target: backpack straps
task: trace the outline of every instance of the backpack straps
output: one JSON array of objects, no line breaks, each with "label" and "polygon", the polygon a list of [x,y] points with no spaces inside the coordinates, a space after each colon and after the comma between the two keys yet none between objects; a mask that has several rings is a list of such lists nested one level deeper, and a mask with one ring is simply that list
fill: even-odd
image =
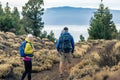
[{"label": "backpack straps", "polygon": [[[33,48],[32,44],[30,42],[26,41],[26,44],[29,43],[31,47],[32,48]],[[25,46],[26,46],[26,45],[25,44]]]}]

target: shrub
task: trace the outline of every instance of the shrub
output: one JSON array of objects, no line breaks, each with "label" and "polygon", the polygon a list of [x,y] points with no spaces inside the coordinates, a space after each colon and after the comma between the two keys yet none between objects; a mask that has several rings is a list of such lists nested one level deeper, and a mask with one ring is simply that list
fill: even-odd
[{"label": "shrub", "polygon": [[10,75],[12,69],[12,65],[8,64],[0,64],[0,78],[3,78]]}]

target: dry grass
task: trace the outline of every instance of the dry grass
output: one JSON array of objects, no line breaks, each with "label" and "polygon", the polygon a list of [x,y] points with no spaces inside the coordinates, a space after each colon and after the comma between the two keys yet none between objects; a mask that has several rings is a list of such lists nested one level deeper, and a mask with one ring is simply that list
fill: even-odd
[{"label": "dry grass", "polygon": [[2,78],[3,76],[3,78],[7,76],[11,73],[12,67],[12,65],[8,64],[0,64],[0,78]]},{"label": "dry grass", "polygon": [[37,73],[44,70],[44,68],[40,66],[33,66],[32,68],[32,72],[35,73]]},{"label": "dry grass", "polygon": [[17,56],[9,58],[9,61],[7,58],[6,63],[10,64],[14,67],[17,67],[22,65],[22,59],[21,61],[20,57],[15,57]]},{"label": "dry grass", "polygon": [[78,57],[77,58],[84,56],[82,55],[86,55],[84,54],[87,53],[89,49],[90,51],[91,46],[92,45],[86,42],[79,42],[81,43],[77,43],[75,47],[74,57]]},{"label": "dry grass", "polygon": [[14,38],[17,36],[13,33],[11,32],[6,32],[6,36],[9,38],[15,39]]},{"label": "dry grass", "polygon": [[120,41],[118,41],[114,46],[113,50],[115,53],[116,54],[120,54]]},{"label": "dry grass", "polygon": [[96,62],[96,63],[100,62],[101,57],[100,56],[98,53],[99,52],[92,52],[90,56],[91,56],[92,61]]},{"label": "dry grass", "polygon": [[44,80],[50,80],[52,79],[48,76],[44,77]]},{"label": "dry grass", "polygon": [[35,72],[39,72],[44,70],[51,69],[54,63],[59,62],[59,57],[57,55],[57,51],[55,50],[42,49],[44,50],[40,50],[34,54],[34,58],[33,61],[34,59],[33,64],[33,71]]},{"label": "dry grass", "polygon": [[[118,62],[120,61],[119,57],[120,53],[119,49],[120,51],[120,45],[119,41],[116,40],[112,41],[99,40],[97,41],[91,41],[89,42],[93,44],[93,46],[95,45],[99,45],[95,47],[97,48],[95,49],[99,49],[96,51],[92,51],[92,52],[88,54],[83,56],[82,61],[71,69],[70,75],[70,79],[71,78],[74,80],[120,80],[120,77],[118,76],[119,74],[119,72],[116,72],[120,70],[120,64]],[[82,45],[80,44],[79,44],[80,46],[76,48],[79,51]],[[118,50],[118,54],[117,52]]]},{"label": "dry grass", "polygon": [[120,80],[120,70],[118,71],[117,71],[113,73],[112,74],[108,79],[109,80]]},{"label": "dry grass", "polygon": [[95,75],[93,80],[108,80],[108,79],[111,75],[112,73],[108,71],[101,71]]},{"label": "dry grass", "polygon": [[[88,75],[89,76],[86,76],[80,79],[81,80],[93,80],[93,78],[92,77]],[[77,80],[77,79],[76,78],[76,80]]]},{"label": "dry grass", "polygon": [[20,79],[24,70],[24,68],[22,67],[15,67],[13,70],[14,77],[17,79]]},{"label": "dry grass", "polygon": [[[85,42],[81,42],[76,44],[74,56],[80,58],[81,60],[81,62],[72,67],[70,74],[70,78],[73,78],[73,80],[105,80],[106,75],[109,76],[109,80],[117,80],[118,74],[119,76],[120,65],[119,60],[120,62],[120,42],[115,40],[107,40],[109,41],[103,40],[92,40]],[[23,41],[26,36],[17,36],[13,34],[15,33],[6,33],[0,32],[0,41],[1,39],[0,46],[0,79],[1,79],[10,75],[8,74],[13,74],[13,76],[17,79],[12,79],[15,80],[19,80],[23,72],[24,71],[22,58],[20,58],[18,50],[19,44],[20,46],[21,41]],[[55,50],[55,46],[54,43],[50,42],[47,40],[41,40],[40,38],[36,38],[35,41],[35,47],[37,51],[34,53],[33,62],[33,72],[37,73],[38,72],[45,70],[51,69],[54,64],[59,62],[58,52]],[[100,51],[91,51],[91,53],[87,54],[86,53],[90,50],[91,50],[94,45],[97,48],[95,49],[100,49]],[[47,75],[44,80],[48,80],[50,79]],[[120,80],[119,77],[118,80]],[[99,45],[97,46],[96,45]],[[101,65],[103,66],[100,66]]]},{"label": "dry grass", "polygon": [[3,41],[3,39],[0,35],[0,41]]},{"label": "dry grass", "polygon": [[85,60],[83,60],[78,64],[71,69],[70,77],[72,77],[72,78],[77,80],[78,79],[84,78],[85,77],[89,75],[90,76],[92,76],[98,69],[99,71],[99,67],[92,62],[90,61],[92,60],[87,59]]}]

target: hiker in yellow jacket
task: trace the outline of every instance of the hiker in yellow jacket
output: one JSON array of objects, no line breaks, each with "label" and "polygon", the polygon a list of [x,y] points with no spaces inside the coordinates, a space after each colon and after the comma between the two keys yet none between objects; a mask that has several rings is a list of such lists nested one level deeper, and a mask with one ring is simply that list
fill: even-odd
[{"label": "hiker in yellow jacket", "polygon": [[32,64],[32,59],[34,50],[35,52],[34,47],[32,41],[33,43],[33,35],[32,34],[28,34],[25,40],[26,41],[26,45],[24,51],[24,52],[26,55],[27,56],[23,57],[24,65],[25,70],[22,76],[21,80],[25,80],[24,79],[28,73],[28,80],[31,80]]}]

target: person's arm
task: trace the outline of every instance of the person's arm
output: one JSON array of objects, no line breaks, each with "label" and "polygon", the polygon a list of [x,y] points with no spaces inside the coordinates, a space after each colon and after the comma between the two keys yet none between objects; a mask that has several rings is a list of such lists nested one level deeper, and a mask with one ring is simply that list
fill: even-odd
[{"label": "person's arm", "polygon": [[37,51],[32,43],[33,51],[34,52],[36,52]]},{"label": "person's arm", "polygon": [[60,40],[59,38],[56,44],[56,48],[58,52],[59,50]]},{"label": "person's arm", "polygon": [[74,49],[75,45],[73,37],[72,37],[71,41],[72,47],[72,53],[74,53]]}]

